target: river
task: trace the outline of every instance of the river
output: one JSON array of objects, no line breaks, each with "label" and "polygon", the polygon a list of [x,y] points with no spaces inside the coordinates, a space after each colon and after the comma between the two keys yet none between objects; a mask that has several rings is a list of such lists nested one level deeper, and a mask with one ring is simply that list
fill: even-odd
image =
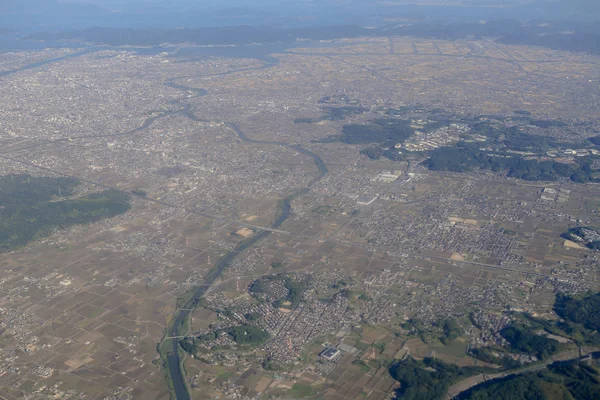
[{"label": "river", "polygon": [[[194,288],[191,297],[176,313],[170,328],[167,333],[170,343],[168,344],[167,365],[169,374],[177,400],[187,400],[191,399],[186,382],[185,373],[180,366],[182,362],[179,351],[179,341],[178,337],[185,336],[186,322],[202,297],[211,286],[229,265],[243,252],[271,234],[271,231],[261,230],[253,236],[241,242],[232,250],[223,256],[204,278],[203,284]],[[289,217],[291,212],[291,203],[294,199],[307,193],[312,186],[328,174],[328,168],[321,158],[315,153],[298,145],[277,141],[256,140],[249,137],[234,122],[227,122],[226,126],[236,133],[241,140],[250,143],[286,147],[311,158],[318,170],[317,175],[304,187],[293,192],[278,202],[275,217],[269,228],[279,229]],[[171,80],[164,83],[170,87],[193,92],[200,96],[208,94],[205,90],[181,85]],[[184,113],[187,117],[195,121],[202,121],[187,107]],[[260,67],[243,69],[245,71],[269,68],[277,64],[273,62],[268,62]],[[225,75],[241,71],[231,71],[221,74]]]},{"label": "river", "polygon": [[[165,343],[167,349],[166,362],[169,375],[175,395],[177,400],[187,400],[191,399],[186,382],[185,373],[181,367],[181,358],[179,354],[179,339],[172,337],[181,337],[188,333],[184,331],[186,322],[202,297],[228,266],[243,252],[271,234],[273,232],[259,229],[255,235],[239,243],[235,248],[224,255],[206,275],[202,284],[194,288],[191,296],[183,306],[177,310],[172,323],[167,332]],[[274,141],[255,140],[249,137],[234,122],[226,122],[226,126],[234,132],[243,141],[250,143],[286,147],[311,158],[317,168],[317,174],[306,186],[295,191],[278,202],[274,219],[269,228],[279,229],[289,217],[291,212],[291,203],[294,199],[307,193],[313,185],[328,174],[328,168],[321,158],[315,153],[296,144]],[[18,72],[40,67],[49,64],[77,57],[107,48],[89,47],[82,50],[66,55],[37,62],[6,71],[0,71],[0,77],[7,76]],[[117,136],[133,134],[148,127],[157,119],[176,112],[182,112],[184,116],[196,121],[203,121],[194,114],[190,106],[186,104],[182,110],[168,112],[150,117],[139,127],[130,131],[103,135],[92,135],[79,138]],[[280,60],[270,57],[263,57],[264,64],[257,67],[249,67],[217,74],[210,76],[223,76],[246,71],[267,69],[277,65]],[[205,89],[195,88],[182,85],[175,82],[178,78],[174,78],[163,82],[166,86],[184,91],[195,93],[195,97],[201,97],[209,94]],[[41,143],[20,150],[36,147],[48,143]],[[180,103],[190,97],[172,102]],[[55,141],[62,141],[68,139],[59,139]]]}]

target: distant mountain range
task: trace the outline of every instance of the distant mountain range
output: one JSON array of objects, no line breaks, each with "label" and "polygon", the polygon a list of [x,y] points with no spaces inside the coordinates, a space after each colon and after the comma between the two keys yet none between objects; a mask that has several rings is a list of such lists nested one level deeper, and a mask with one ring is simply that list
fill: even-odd
[{"label": "distant mountain range", "polygon": [[378,28],[365,28],[357,25],[293,28],[257,27],[247,26],[186,29],[138,29],[96,28],[66,31],[55,33],[38,33],[30,36],[29,39],[51,41],[62,41],[67,40],[116,46],[126,45],[141,46],[157,46],[165,44],[192,43],[199,45],[238,45],[260,43],[292,42],[301,39],[319,40],[371,36],[411,36],[424,38],[453,40],[467,38],[492,38],[502,43],[543,46],[554,49],[600,54],[600,24],[577,22],[545,23],[541,21],[525,23],[515,20],[500,20],[496,21],[463,23],[420,22],[409,24],[389,25]]}]

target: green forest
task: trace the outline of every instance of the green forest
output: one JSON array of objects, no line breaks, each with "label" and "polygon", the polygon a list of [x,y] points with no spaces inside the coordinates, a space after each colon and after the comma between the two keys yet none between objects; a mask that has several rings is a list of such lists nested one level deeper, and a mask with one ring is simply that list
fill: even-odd
[{"label": "green forest", "polygon": [[200,345],[205,345],[215,340],[224,332],[231,337],[233,341],[240,345],[249,346],[254,346],[262,344],[270,338],[270,336],[268,332],[259,327],[254,325],[245,324],[238,326],[222,329],[218,329],[209,333],[196,336],[197,337],[181,339],[179,343],[183,350],[191,354],[195,354],[207,351],[206,348]]},{"label": "green forest", "polygon": [[[551,181],[561,178],[569,178],[578,183],[594,182],[600,179],[600,173],[591,167],[593,161],[591,157],[580,157],[577,164],[569,164],[559,163],[551,160],[541,161],[526,159],[519,155],[509,153],[505,151],[517,151],[541,154],[551,149],[556,149],[589,147],[593,140],[588,143],[570,143],[560,142],[552,137],[530,134],[525,132],[523,126],[506,127],[503,123],[487,121],[481,121],[472,124],[470,133],[487,137],[489,143],[493,145],[496,151],[483,151],[478,144],[459,142],[455,148],[440,148],[432,152],[424,165],[433,170],[445,170],[457,172],[464,172],[470,170],[474,167],[496,171],[507,171],[509,176],[530,181],[544,180]],[[512,117],[511,121],[541,128],[560,127],[566,127],[564,122],[551,120],[537,120],[527,116]]]},{"label": "green forest", "polygon": [[344,106],[340,107],[323,107],[324,115],[316,118],[298,118],[294,120],[294,123],[300,124],[303,123],[311,124],[312,123],[318,123],[324,121],[339,121],[344,119],[349,116],[363,113],[368,110],[364,108],[359,106]]},{"label": "green forest", "polygon": [[464,332],[462,328],[459,324],[455,319],[445,319],[442,324],[442,335],[438,338],[442,344],[447,345],[451,343],[458,338],[464,334]]},{"label": "green forest", "polygon": [[[470,134],[477,134],[487,137],[488,141],[492,142],[509,150],[538,152],[547,150],[554,147],[564,146],[552,137],[529,134],[523,131],[522,126],[517,126],[507,127],[504,123],[488,121],[481,121],[470,124],[471,127]],[[535,120],[528,117],[511,117],[512,122],[516,120],[524,124],[546,128],[554,126],[562,126],[563,124],[556,121],[545,121]]]},{"label": "green forest", "polygon": [[[525,152],[542,156],[549,150],[572,148],[592,148],[600,143],[600,137],[594,137],[580,143],[571,143],[561,142],[550,136],[527,133],[531,127],[543,128],[566,127],[565,122],[553,120],[539,120],[527,115],[523,111],[515,112],[515,116],[508,118],[497,116],[459,117],[435,111],[428,112],[434,120],[426,123],[420,130],[427,132],[455,123],[467,124],[470,128],[468,134],[461,135],[461,140],[456,145],[438,148],[427,153],[427,158],[423,163],[428,169],[436,171],[468,172],[476,168],[491,170],[497,172],[506,172],[511,177],[531,181],[554,181],[561,178],[568,178],[577,183],[600,182],[600,171],[592,167],[595,156],[577,157],[577,163],[570,164],[547,160],[528,159],[517,152]],[[370,144],[360,152],[374,160],[384,157],[394,161],[403,161],[409,159],[420,159],[423,153],[417,152],[398,151],[394,148],[395,144],[404,142],[414,134],[408,119],[381,118],[371,121],[367,124],[352,124],[343,126],[341,135],[332,136],[324,140],[325,142],[338,141],[350,144]],[[473,136],[485,138],[486,149],[482,149],[482,142],[473,142]],[[388,115],[400,115],[404,112],[393,110],[385,110]]]},{"label": "green forest", "polygon": [[241,325],[243,326],[233,327],[226,330],[226,331],[232,338],[236,343],[244,345],[244,344],[255,345],[265,342],[269,338],[269,334],[265,331],[259,327],[252,325]]},{"label": "green forest", "polygon": [[410,125],[410,121],[397,119],[380,118],[373,120],[366,124],[347,124],[342,127],[342,134],[331,136],[322,140],[321,142],[329,143],[334,142],[340,142],[348,144],[370,144],[377,143],[383,146],[392,146],[398,143],[404,142],[414,134],[414,130]]},{"label": "green forest", "polygon": [[303,294],[309,286],[309,282],[305,280],[301,281],[294,281],[291,277],[280,274],[264,276],[254,282],[250,287],[250,292],[258,294],[266,293],[265,286],[267,282],[274,281],[281,281],[288,290],[288,295],[273,302],[273,306],[278,308],[283,306],[285,302],[289,302],[292,304],[288,308],[294,308],[301,302]]},{"label": "green forest", "polygon": [[[522,365],[509,355],[516,353],[534,355],[543,360],[564,350],[573,349],[577,346],[600,346],[600,293],[575,297],[557,293],[553,309],[561,319],[551,320],[536,318],[526,313],[516,313],[512,315],[514,322],[499,333],[509,342],[509,348],[494,346],[471,349],[470,354],[479,360],[501,365],[507,371]],[[578,360],[551,364],[546,370],[538,372],[509,377],[478,386],[458,397],[462,399],[543,399],[549,398],[572,399],[584,399],[599,398],[600,378],[597,369],[579,363]],[[561,344],[557,341],[545,336],[544,332],[570,339],[575,343]],[[555,398],[552,393],[561,394]]]},{"label": "green forest", "polygon": [[577,164],[565,164],[549,160],[539,161],[532,159],[525,159],[521,156],[480,150],[478,145],[464,142],[460,142],[456,147],[445,147],[434,150],[423,164],[430,170],[439,171],[466,172],[476,168],[486,169],[498,172],[507,170],[508,176],[529,181],[553,181],[561,177],[568,178],[575,182],[581,183],[592,182],[600,182],[600,172],[591,168],[592,162],[591,157],[582,157]]},{"label": "green forest", "polygon": [[115,216],[127,212],[130,208],[129,196],[119,191],[109,190],[76,198],[71,198],[74,188],[80,183],[76,180],[71,178],[34,177],[27,175],[11,175],[0,177],[0,251],[9,251],[25,245],[32,241],[49,235],[56,229],[63,229],[75,225],[86,224]]},{"label": "green forest", "polygon": [[533,333],[529,327],[521,326],[514,324],[513,325],[503,329],[500,333],[510,344],[512,349],[520,353],[536,356],[539,359],[545,359],[554,354],[560,349],[559,342],[553,339],[550,339],[545,336]]},{"label": "green forest", "polygon": [[592,294],[579,298],[561,294],[558,294],[554,305],[554,311],[567,322],[583,325],[586,329],[592,330],[597,332],[600,331],[600,293]]},{"label": "green forest", "polygon": [[[554,305],[554,310],[561,319],[557,321],[537,318],[525,313],[512,313],[513,321],[511,325],[499,332],[508,342],[510,346],[506,348],[495,346],[490,347],[472,348],[469,353],[474,357],[483,361],[501,365],[507,369],[516,367],[521,364],[510,356],[515,353],[534,356],[543,360],[570,347],[581,346],[600,346],[600,293],[578,297],[574,297],[561,294],[557,294]],[[561,344],[556,340],[546,337],[543,332],[572,340],[574,344]]]},{"label": "green forest", "polygon": [[[562,362],[556,362],[539,371],[524,373],[520,375],[510,375],[504,378],[489,381],[474,387],[460,394],[456,399],[467,400],[518,400],[565,399],[584,400],[600,398],[600,375],[597,367],[577,360]],[[431,358],[426,358],[421,361],[410,358],[393,364],[390,370],[390,375],[402,385],[395,393],[397,399],[418,400],[434,400],[445,399],[448,390],[451,385],[476,374],[494,372],[488,369],[473,367],[460,367]]]},{"label": "green forest", "polygon": [[600,399],[600,375],[597,367],[577,361],[568,362],[557,362],[538,372],[532,372],[519,375],[512,375],[505,378],[490,381],[472,388],[457,397],[461,400],[522,400],[567,399],[581,400]]},{"label": "green forest", "polygon": [[484,371],[480,368],[464,367],[460,367],[431,358],[425,358],[421,362],[410,357],[402,361],[396,363],[390,367],[390,375],[401,384],[400,388],[396,390],[396,398],[410,400],[433,400],[444,399],[450,385],[461,380]]}]

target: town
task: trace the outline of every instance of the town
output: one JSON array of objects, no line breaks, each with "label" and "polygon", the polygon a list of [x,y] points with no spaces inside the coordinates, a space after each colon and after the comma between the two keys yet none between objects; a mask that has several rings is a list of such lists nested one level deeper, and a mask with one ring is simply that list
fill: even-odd
[{"label": "town", "polygon": [[[498,43],[486,39],[444,40],[403,37],[362,37],[308,42],[273,55],[277,62],[240,56],[203,56],[191,43],[172,48],[95,47],[0,54],[1,108],[0,173],[8,187],[19,176],[25,189],[34,191],[31,177],[74,178],[78,183],[69,194],[58,189],[46,203],[89,201],[107,189],[126,195],[130,209],[83,224],[58,223],[38,232],[22,246],[8,249],[0,260],[0,398],[168,399],[173,378],[168,357],[180,356],[184,382],[193,398],[264,398],[389,399],[402,384],[389,371],[397,362],[425,359],[499,372],[506,365],[522,367],[594,348],[559,330],[555,304],[559,296],[583,296],[599,290],[597,253],[593,247],[600,224],[600,189],[595,183],[583,184],[565,174],[546,180],[511,175],[507,168],[436,169],[426,162],[439,151],[461,145],[499,156],[574,166],[589,161],[589,179],[594,179],[597,151],[590,139],[600,131],[594,82],[600,81],[600,59],[595,55]],[[525,317],[544,340],[559,342],[553,355],[526,353],[511,342],[507,329],[521,329]],[[517,150],[519,137],[547,138],[543,151]],[[383,140],[365,139],[347,126],[362,127]],[[370,158],[373,147],[384,155]]]}]

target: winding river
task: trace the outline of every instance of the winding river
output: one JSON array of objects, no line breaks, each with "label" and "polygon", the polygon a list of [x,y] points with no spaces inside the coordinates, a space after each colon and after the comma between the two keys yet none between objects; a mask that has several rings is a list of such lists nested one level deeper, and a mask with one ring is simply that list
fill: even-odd
[{"label": "winding river", "polygon": [[[243,252],[271,234],[271,231],[262,230],[251,237],[241,242],[232,250],[223,256],[205,277],[202,285],[196,286],[189,300],[177,310],[167,334],[167,355],[166,360],[169,375],[177,400],[187,400],[191,399],[186,382],[185,373],[182,369],[179,345],[179,337],[186,335],[186,322],[202,297],[228,266]],[[279,229],[289,217],[291,212],[291,203],[294,199],[307,193],[313,185],[328,174],[328,168],[321,158],[315,153],[296,144],[274,141],[256,140],[249,137],[234,122],[227,122],[226,126],[236,133],[241,140],[250,143],[286,147],[311,158],[318,170],[317,174],[306,186],[295,191],[278,202],[275,217],[269,228]],[[196,93],[198,97],[208,94],[205,90],[181,85],[171,80],[164,83],[170,87]],[[184,114],[189,118],[196,121],[203,121],[192,112],[190,107],[186,107]],[[277,63],[267,63],[260,67],[243,69],[243,71],[270,68]],[[221,74],[226,75],[242,71],[231,71]]]},{"label": "winding river", "polygon": [[[202,284],[193,288],[191,296],[187,302],[176,311],[170,327],[162,344],[166,349],[166,363],[170,379],[177,400],[187,400],[191,399],[186,382],[185,373],[182,369],[178,337],[186,336],[186,322],[202,297],[228,266],[243,252],[271,234],[273,231],[259,230],[255,235],[241,242],[232,250],[225,254],[207,274]],[[291,203],[294,199],[307,193],[313,185],[328,174],[328,168],[320,157],[315,153],[297,144],[274,141],[256,140],[249,137],[234,122],[227,122],[226,126],[234,132],[241,140],[249,143],[285,147],[310,157],[317,168],[317,174],[306,186],[295,191],[278,202],[274,219],[269,227],[275,229],[280,228],[289,217],[291,213]],[[77,139],[100,137],[131,135],[149,127],[154,121],[165,116],[179,112],[195,121],[203,121],[194,114],[190,105],[184,104],[182,109],[163,113],[149,118],[139,127],[130,131],[110,134],[77,137]],[[99,47],[94,48],[90,47],[83,50],[66,55],[37,62],[6,71],[0,71],[0,77],[5,77],[18,72],[40,67],[49,64],[85,55],[103,49]],[[175,82],[182,77],[165,81],[163,85],[176,89],[194,93],[195,96],[173,101],[172,103],[180,103],[184,100],[204,96],[208,94],[206,90],[182,85]],[[248,67],[217,74],[210,76],[223,76],[248,71],[265,69],[270,68],[278,64],[278,60],[269,57],[263,65],[256,67]],[[44,142],[19,149],[24,150],[48,144]],[[66,141],[68,139],[58,139],[52,142]],[[88,181],[94,184],[99,183]]]},{"label": "winding river", "polygon": [[98,47],[89,47],[89,48],[58,57],[43,60],[33,63],[29,64],[13,69],[4,71],[0,71],[0,77],[4,77],[18,72],[36,68],[49,64],[78,57],[98,51],[102,49]]}]

